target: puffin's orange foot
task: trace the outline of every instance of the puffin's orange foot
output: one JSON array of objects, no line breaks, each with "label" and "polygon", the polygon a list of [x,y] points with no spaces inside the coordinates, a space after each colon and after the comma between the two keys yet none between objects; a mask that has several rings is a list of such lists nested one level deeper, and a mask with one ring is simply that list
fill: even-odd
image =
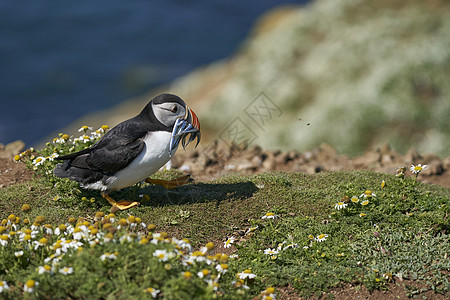
[{"label": "puffin's orange foot", "polygon": [[162,186],[168,189],[173,189],[186,184],[191,180],[190,175],[184,175],[186,176],[179,177],[175,179],[171,180],[167,180],[153,179],[149,178],[145,179],[146,182]]},{"label": "puffin's orange foot", "polygon": [[140,203],[135,201],[124,200],[118,201],[118,202],[111,198],[108,194],[102,193],[102,197],[104,197],[113,207],[117,207],[120,210],[125,210],[140,205]]}]

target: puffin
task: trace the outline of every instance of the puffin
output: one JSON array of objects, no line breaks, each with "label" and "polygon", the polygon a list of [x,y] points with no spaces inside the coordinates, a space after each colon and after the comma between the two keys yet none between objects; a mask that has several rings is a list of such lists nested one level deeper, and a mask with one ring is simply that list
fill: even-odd
[{"label": "puffin", "polygon": [[161,185],[167,188],[175,188],[188,182],[189,175],[170,180],[158,180],[148,178],[168,162],[177,150],[180,143],[184,149],[191,142],[197,139],[195,147],[199,144],[201,137],[199,120],[193,110],[186,105],[185,101],[176,95],[164,93],[152,98],[138,115],[120,123],[107,132],[100,140],[90,147],[80,151],[57,157],[63,162],[56,165],[53,172],[56,177],[65,178],[78,182],[82,188],[99,190],[101,194],[112,206],[122,210],[140,205],[139,202],[126,200],[116,201],[109,195],[112,191],[117,191],[143,181]]}]

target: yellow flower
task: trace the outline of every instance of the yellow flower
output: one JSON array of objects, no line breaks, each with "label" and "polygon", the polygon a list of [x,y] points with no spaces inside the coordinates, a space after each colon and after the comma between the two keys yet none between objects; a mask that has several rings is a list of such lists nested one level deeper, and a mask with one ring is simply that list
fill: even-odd
[{"label": "yellow flower", "polygon": [[359,202],[359,198],[357,196],[353,196],[351,199],[352,202],[354,203],[358,203]]},{"label": "yellow flower", "polygon": [[35,288],[38,284],[38,282],[34,282],[36,281],[30,279],[30,280],[27,281],[24,286],[24,292],[31,293],[33,293]]},{"label": "yellow flower", "polygon": [[328,236],[327,234],[322,234],[318,235],[315,239],[317,242],[321,242],[325,241]]},{"label": "yellow flower", "polygon": [[214,248],[214,243],[210,242],[206,244],[205,246],[209,252],[211,250]]},{"label": "yellow flower", "polygon": [[119,220],[119,225],[122,226],[127,226],[127,224],[128,224],[126,219],[122,218]]},{"label": "yellow flower", "polygon": [[365,206],[369,204],[369,201],[367,200],[365,200],[361,202],[361,205]]},{"label": "yellow flower", "polygon": [[189,271],[184,271],[186,272],[182,272],[183,277],[186,279],[191,279],[192,275],[193,274]]},{"label": "yellow flower", "polygon": [[31,208],[29,204],[24,204],[21,209],[23,213],[24,212],[27,212],[31,210]]}]

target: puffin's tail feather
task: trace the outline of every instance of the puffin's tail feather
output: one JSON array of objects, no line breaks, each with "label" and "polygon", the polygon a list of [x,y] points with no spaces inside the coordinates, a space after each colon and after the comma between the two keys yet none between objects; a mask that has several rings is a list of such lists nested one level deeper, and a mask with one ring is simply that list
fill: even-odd
[{"label": "puffin's tail feather", "polygon": [[56,177],[63,178],[67,178],[79,182],[83,186],[100,181],[106,180],[109,176],[101,172],[77,167],[71,165],[66,161],[65,163],[59,164],[54,168],[53,172]]}]

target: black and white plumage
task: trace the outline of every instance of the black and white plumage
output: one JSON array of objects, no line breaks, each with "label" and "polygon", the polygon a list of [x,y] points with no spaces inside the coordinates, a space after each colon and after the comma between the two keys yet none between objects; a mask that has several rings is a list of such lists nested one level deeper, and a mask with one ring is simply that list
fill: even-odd
[{"label": "black and white plumage", "polygon": [[55,176],[77,181],[84,188],[101,190],[103,194],[107,195],[111,192],[130,186],[144,180],[165,165],[177,149],[180,141],[184,147],[196,138],[200,141],[200,124],[196,115],[185,103],[180,97],[170,94],[161,94],[152,99],[138,115],[117,125],[109,131],[93,146],[78,152],[58,157],[63,163],[56,166],[54,170]]}]

